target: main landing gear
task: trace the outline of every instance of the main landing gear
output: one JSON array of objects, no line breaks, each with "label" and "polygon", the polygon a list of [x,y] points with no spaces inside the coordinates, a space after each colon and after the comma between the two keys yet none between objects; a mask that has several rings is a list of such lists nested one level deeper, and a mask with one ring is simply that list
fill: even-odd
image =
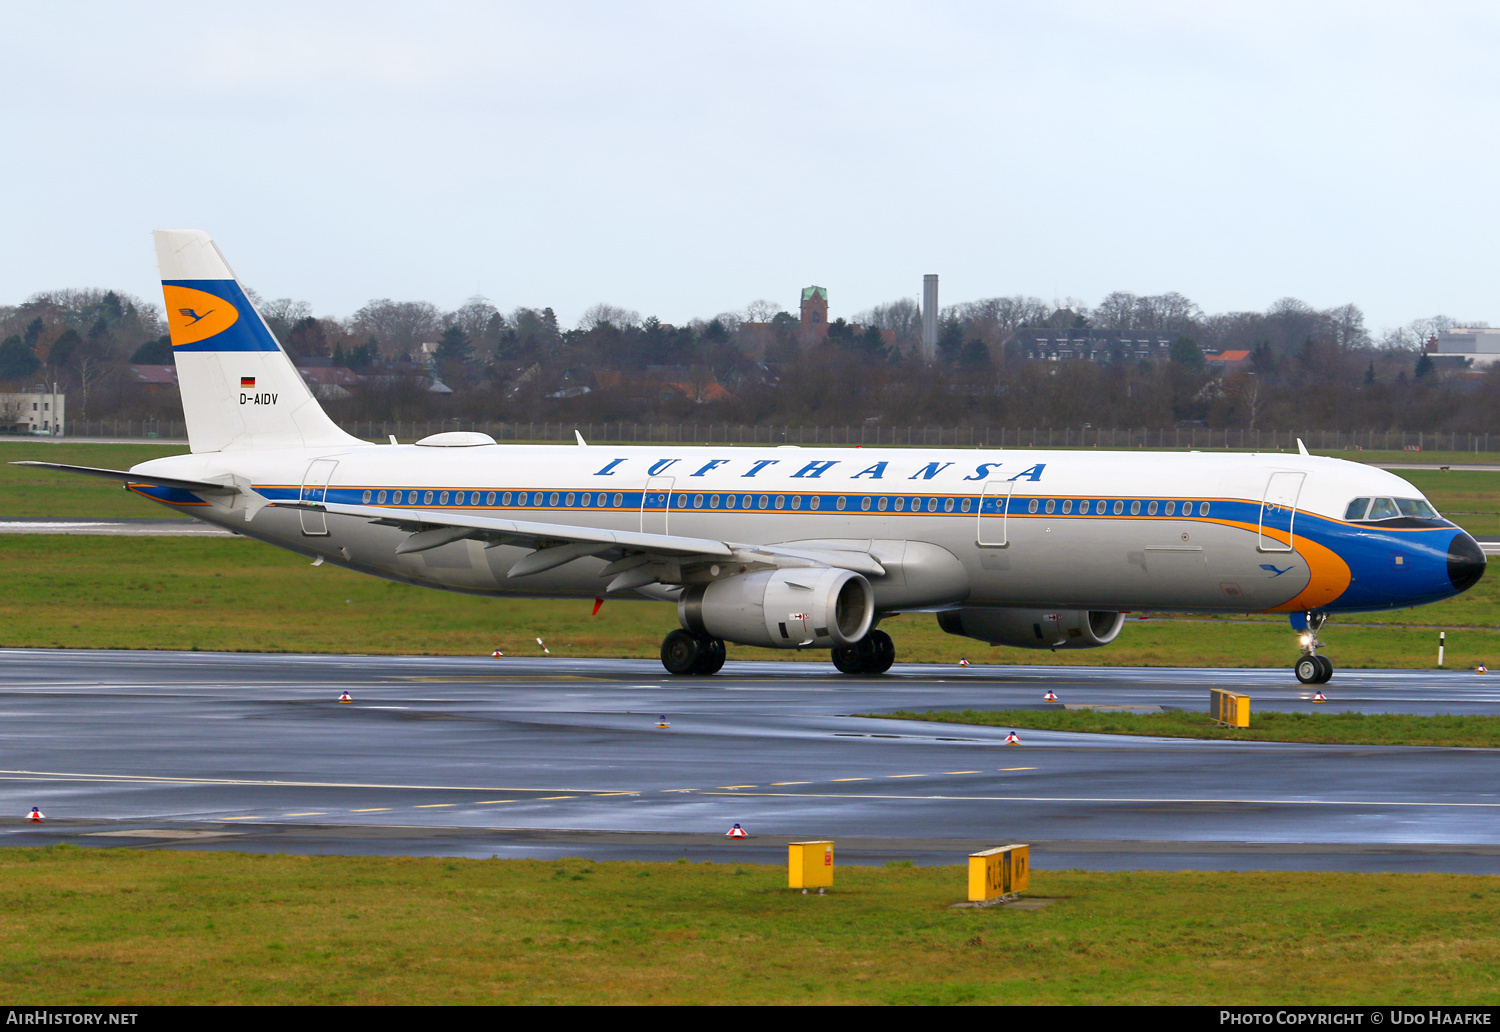
[{"label": "main landing gear", "polygon": [[879,675],[889,670],[895,660],[895,646],[889,635],[873,628],[858,642],[849,646],[836,647],[832,649],[832,661],[839,671],[852,675]]},{"label": "main landing gear", "polygon": [[679,629],[671,632],[665,638],[661,647],[661,661],[667,672],[676,675],[711,675],[717,673],[725,663],[726,651],[724,642],[720,639],[697,635]]},{"label": "main landing gear", "polygon": [[[669,633],[663,641],[660,654],[663,666],[671,675],[704,676],[716,674],[725,665],[726,649],[723,640],[678,629]],[[871,629],[862,640],[851,646],[836,647],[831,650],[833,663],[843,673],[853,675],[879,675],[889,670],[895,660],[895,646],[889,635],[881,631]]]},{"label": "main landing gear", "polygon": [[[1334,674],[1333,664],[1325,657],[1317,654],[1317,649],[1324,646],[1317,636],[1318,632],[1326,621],[1327,614],[1309,612],[1302,615],[1305,626],[1299,640],[1302,651],[1302,655],[1293,667],[1297,679],[1304,684],[1326,684]],[[1293,626],[1296,627],[1298,621],[1293,617]]]}]

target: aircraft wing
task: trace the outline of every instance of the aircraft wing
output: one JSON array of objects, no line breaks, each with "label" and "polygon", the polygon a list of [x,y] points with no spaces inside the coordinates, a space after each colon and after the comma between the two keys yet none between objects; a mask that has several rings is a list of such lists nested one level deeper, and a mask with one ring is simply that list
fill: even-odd
[{"label": "aircraft wing", "polygon": [[144,484],[190,491],[198,493],[237,493],[241,490],[233,484],[216,483],[157,476],[100,468],[26,460],[13,462],[9,464],[47,469],[54,471],[73,473],[118,480],[127,484]]},{"label": "aircraft wing", "polygon": [[614,530],[441,511],[401,509],[338,503],[282,502],[279,507],[304,508],[367,519],[377,524],[407,530],[410,536],[397,547],[397,554],[411,554],[468,538],[485,540],[488,545],[510,544],[535,549],[514,565],[507,576],[518,577],[539,573],[586,556],[613,558],[600,577],[614,576],[607,591],[621,591],[658,583],[680,582],[682,564],[732,562],[762,566],[830,566],[849,569],[872,576],[883,576],[886,570],[867,552],[743,544],[699,537]]}]

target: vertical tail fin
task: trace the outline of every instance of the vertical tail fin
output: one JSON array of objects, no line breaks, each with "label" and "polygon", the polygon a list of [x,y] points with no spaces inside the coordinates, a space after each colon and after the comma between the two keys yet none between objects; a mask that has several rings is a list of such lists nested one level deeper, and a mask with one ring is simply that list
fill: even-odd
[{"label": "vertical tail fin", "polygon": [[192,453],[233,449],[338,446],[362,442],[339,429],[326,415],[246,294],[211,238],[201,231],[154,231],[171,340]]}]

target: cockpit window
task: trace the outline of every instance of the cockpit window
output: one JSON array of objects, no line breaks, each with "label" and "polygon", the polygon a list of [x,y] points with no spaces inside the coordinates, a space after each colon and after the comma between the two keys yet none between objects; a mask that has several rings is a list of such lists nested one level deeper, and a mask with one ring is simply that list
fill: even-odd
[{"label": "cockpit window", "polygon": [[1424,501],[1420,499],[1395,499],[1396,504],[1403,516],[1429,519],[1437,517],[1437,513]]},{"label": "cockpit window", "polygon": [[1403,517],[1425,519],[1435,519],[1440,518],[1437,512],[1423,499],[1357,498],[1349,503],[1344,518],[1349,521],[1378,521]]}]

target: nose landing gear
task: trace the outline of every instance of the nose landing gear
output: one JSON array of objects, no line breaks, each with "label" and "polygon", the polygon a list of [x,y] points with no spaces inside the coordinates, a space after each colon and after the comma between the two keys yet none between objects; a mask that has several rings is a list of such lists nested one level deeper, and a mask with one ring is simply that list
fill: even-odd
[{"label": "nose landing gear", "polygon": [[1299,640],[1302,655],[1294,666],[1294,672],[1300,683],[1307,684],[1326,684],[1334,674],[1333,664],[1325,657],[1317,654],[1317,649],[1325,646],[1316,636],[1328,617],[1326,613],[1309,612],[1293,615],[1293,627],[1298,627],[1297,615],[1302,616],[1303,632]]}]

